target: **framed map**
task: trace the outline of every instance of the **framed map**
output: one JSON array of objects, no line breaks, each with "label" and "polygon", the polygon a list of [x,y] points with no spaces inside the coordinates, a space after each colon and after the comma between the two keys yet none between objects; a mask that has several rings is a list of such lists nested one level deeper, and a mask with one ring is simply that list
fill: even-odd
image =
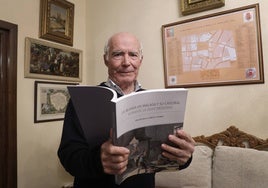
[{"label": "framed map", "polygon": [[259,13],[259,3],[213,14],[168,24],[162,26],[162,36],[163,42],[164,64],[165,87],[190,87],[213,86],[225,85],[244,84],[264,83],[261,37],[261,33]]},{"label": "framed map", "polygon": [[74,83],[50,82],[36,81],[35,81],[34,108],[34,123],[46,122],[51,121],[56,121],[63,120],[66,108],[67,108],[67,104],[70,98],[67,88],[68,85],[77,85]]}]

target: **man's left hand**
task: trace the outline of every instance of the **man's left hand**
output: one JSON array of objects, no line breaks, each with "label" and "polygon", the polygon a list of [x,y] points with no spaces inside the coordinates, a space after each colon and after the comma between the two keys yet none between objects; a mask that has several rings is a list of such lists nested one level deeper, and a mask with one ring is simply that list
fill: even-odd
[{"label": "man's left hand", "polygon": [[177,130],[175,135],[169,135],[168,138],[170,142],[171,142],[173,146],[166,144],[162,144],[161,147],[164,151],[163,150],[162,155],[166,157],[172,161],[176,161],[179,165],[184,165],[191,157],[194,151],[195,142],[191,136],[184,131],[182,130]]}]

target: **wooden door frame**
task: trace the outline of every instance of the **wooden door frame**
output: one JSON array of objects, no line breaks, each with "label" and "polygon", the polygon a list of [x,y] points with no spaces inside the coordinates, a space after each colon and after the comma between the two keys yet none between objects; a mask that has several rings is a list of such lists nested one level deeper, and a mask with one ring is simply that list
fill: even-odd
[{"label": "wooden door frame", "polygon": [[17,188],[17,48],[18,26],[14,24],[0,20],[0,29],[5,31],[5,36],[3,36],[3,43],[1,51],[6,54],[4,54],[5,58],[3,59],[1,68],[4,73],[0,73],[3,78],[1,76],[0,81],[1,87],[3,90],[0,99],[0,103],[2,106],[3,110],[0,115],[0,124],[3,137],[1,143],[4,147],[2,151],[4,152],[3,157],[1,164],[3,164],[3,168],[0,172],[1,181],[0,188],[4,183],[4,187],[9,188]]}]

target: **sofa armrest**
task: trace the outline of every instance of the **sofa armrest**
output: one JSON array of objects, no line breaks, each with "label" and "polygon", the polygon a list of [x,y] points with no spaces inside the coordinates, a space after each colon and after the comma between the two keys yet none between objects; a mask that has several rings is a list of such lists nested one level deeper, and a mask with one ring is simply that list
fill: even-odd
[{"label": "sofa armrest", "polygon": [[181,188],[185,187],[198,188],[211,188],[211,180],[212,158],[213,150],[209,147],[207,146],[201,145],[195,147],[195,152],[194,150],[192,162],[188,168],[179,171],[169,172],[164,172],[156,173],[156,188]]}]

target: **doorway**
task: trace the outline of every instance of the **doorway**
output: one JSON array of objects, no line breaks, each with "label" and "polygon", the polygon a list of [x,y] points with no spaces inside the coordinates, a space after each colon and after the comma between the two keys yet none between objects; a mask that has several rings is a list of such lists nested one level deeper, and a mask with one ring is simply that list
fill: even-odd
[{"label": "doorway", "polygon": [[17,188],[17,35],[18,29],[17,25],[7,22],[0,20],[0,188]]}]

